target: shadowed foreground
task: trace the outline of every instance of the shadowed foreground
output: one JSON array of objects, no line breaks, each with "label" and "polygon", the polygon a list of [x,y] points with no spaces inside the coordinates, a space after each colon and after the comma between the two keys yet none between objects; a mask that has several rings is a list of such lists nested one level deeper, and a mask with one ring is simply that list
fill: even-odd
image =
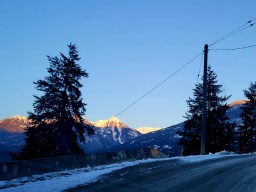
[{"label": "shadowed foreground", "polygon": [[255,154],[250,156],[228,157],[220,159],[210,160],[194,163],[180,163],[178,160],[149,163],[125,168],[106,175],[96,182],[83,186],[67,190],[70,192],[78,192],[82,191],[91,192],[107,192],[105,191],[114,192],[127,192],[136,191],[153,192],[157,191],[159,192],[182,191],[225,191],[256,191],[256,158]]}]

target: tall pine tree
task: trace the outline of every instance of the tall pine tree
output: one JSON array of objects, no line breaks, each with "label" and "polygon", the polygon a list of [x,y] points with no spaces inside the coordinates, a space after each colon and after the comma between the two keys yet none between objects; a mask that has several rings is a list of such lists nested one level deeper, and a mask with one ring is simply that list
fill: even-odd
[{"label": "tall pine tree", "polygon": [[36,84],[36,89],[43,92],[42,96],[34,96],[35,100],[33,104],[34,112],[28,112],[28,118],[32,121],[31,126],[27,127],[25,134],[26,135],[25,144],[20,153],[13,158],[20,159],[28,159],[75,154],[79,154],[83,153],[78,144],[78,141],[83,142],[85,141],[84,135],[85,133],[89,136],[95,132],[92,127],[84,124],[82,116],[85,115],[85,103],[83,103],[82,96],[80,89],[82,85],[79,80],[83,77],[88,78],[88,73],[80,67],[81,66],[77,63],[80,59],[75,45],[70,43],[68,46],[69,50],[68,57],[61,53],[60,52],[60,57],[52,57],[48,56],[48,60],[50,64],[48,71],[49,75],[44,78],[44,80],[39,80],[33,84]]},{"label": "tall pine tree", "polygon": [[244,94],[247,99],[245,103],[241,108],[242,112],[240,116],[242,120],[242,124],[239,128],[240,142],[241,151],[246,152],[254,152],[256,149],[256,82],[252,83],[251,83],[248,90],[244,90]]},{"label": "tall pine tree", "polygon": [[[222,92],[221,87],[223,86],[217,84],[217,76],[209,66],[207,71],[208,75],[207,82],[207,117],[206,136],[206,153],[213,152],[217,152],[223,150],[231,150],[232,144],[233,134],[233,130],[236,124],[227,122],[229,119],[226,115],[226,111],[230,108],[226,103],[230,96],[219,96]],[[189,109],[185,116],[184,128],[183,131],[176,132],[181,136],[178,142],[179,145],[183,146],[183,154],[185,155],[200,154],[201,135],[202,117],[202,111],[203,89],[203,83],[198,83],[194,89],[193,88],[194,94],[193,92],[194,97],[187,100],[188,107]]]}]

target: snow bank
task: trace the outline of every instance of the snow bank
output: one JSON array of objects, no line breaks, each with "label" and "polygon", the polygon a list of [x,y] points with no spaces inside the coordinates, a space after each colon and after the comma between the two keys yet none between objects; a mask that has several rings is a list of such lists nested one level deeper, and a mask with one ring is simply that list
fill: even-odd
[{"label": "snow bank", "polygon": [[204,155],[188,156],[184,157],[177,157],[157,159],[152,159],[140,160],[132,162],[125,162],[116,164],[99,166],[93,168],[89,167],[71,170],[67,171],[57,172],[20,178],[9,181],[0,181],[0,188],[1,192],[28,192],[26,191],[35,192],[55,192],[60,191],[81,185],[84,185],[93,182],[97,180],[104,175],[109,173],[123,168],[145,163],[160,161],[173,160],[180,160],[180,162],[196,162],[210,159],[223,158],[221,157],[232,156],[236,154],[225,151],[214,154]]},{"label": "snow bank", "polygon": [[207,155],[194,155],[190,156],[180,157],[178,158],[183,162],[196,162],[206,160],[219,158],[223,157],[237,155],[234,152],[222,151],[214,154],[211,153]]}]

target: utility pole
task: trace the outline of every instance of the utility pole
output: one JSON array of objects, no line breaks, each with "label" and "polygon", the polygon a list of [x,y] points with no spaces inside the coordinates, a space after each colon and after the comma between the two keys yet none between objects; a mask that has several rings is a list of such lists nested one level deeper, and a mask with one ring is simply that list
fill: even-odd
[{"label": "utility pole", "polygon": [[205,44],[204,49],[204,70],[203,87],[203,93],[202,110],[202,120],[201,137],[201,155],[205,155],[206,136],[206,119],[207,111],[206,107],[207,99],[207,72],[208,54],[208,44]]}]

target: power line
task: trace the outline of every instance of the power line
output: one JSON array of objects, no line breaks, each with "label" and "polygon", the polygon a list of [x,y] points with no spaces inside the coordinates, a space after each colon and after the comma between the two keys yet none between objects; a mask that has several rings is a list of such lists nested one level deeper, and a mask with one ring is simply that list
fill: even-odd
[{"label": "power line", "polygon": [[254,45],[247,46],[235,48],[227,48],[215,49],[211,49],[209,50],[218,51],[227,51],[225,50],[230,51],[237,50],[246,49],[254,47],[256,47],[256,44]]},{"label": "power line", "polygon": [[115,117],[116,117],[127,110],[128,109],[134,105],[145,97],[159,87],[175,75],[191,63],[203,53],[204,52],[201,52],[192,59],[185,64],[180,68],[165,79],[154,87],[139,98],[126,107],[121,111],[114,116]]},{"label": "power line", "polygon": [[202,55],[199,69],[197,77],[196,85],[198,83],[199,75],[200,77],[201,68],[203,61],[203,54],[200,55]]},{"label": "power line", "polygon": [[[116,117],[127,110],[128,109],[134,105],[145,97],[159,87],[175,75],[192,62],[202,54],[204,52],[201,52],[192,59],[180,68],[165,79],[150,90],[136,100],[126,107],[121,111],[114,116],[112,117]],[[229,33],[225,35],[221,38],[209,45],[209,47],[214,45],[220,42],[245,30],[250,27],[252,27],[255,23],[256,22],[252,23],[256,18],[253,18],[247,22]],[[244,48],[248,48],[256,46],[256,45],[251,46],[243,47]],[[243,49],[241,48],[235,48],[238,49]],[[211,50],[213,50],[212,48]],[[198,81],[198,78],[197,79]]]},{"label": "power line", "polygon": [[236,35],[236,34],[241,32],[245,30],[250,27],[252,27],[255,23],[256,22],[252,23],[252,20],[253,22],[256,18],[254,18],[250,20],[244,24],[239,27],[235,29],[229,33],[225,35],[219,39],[209,45],[209,47],[214,45],[232,36]]}]

